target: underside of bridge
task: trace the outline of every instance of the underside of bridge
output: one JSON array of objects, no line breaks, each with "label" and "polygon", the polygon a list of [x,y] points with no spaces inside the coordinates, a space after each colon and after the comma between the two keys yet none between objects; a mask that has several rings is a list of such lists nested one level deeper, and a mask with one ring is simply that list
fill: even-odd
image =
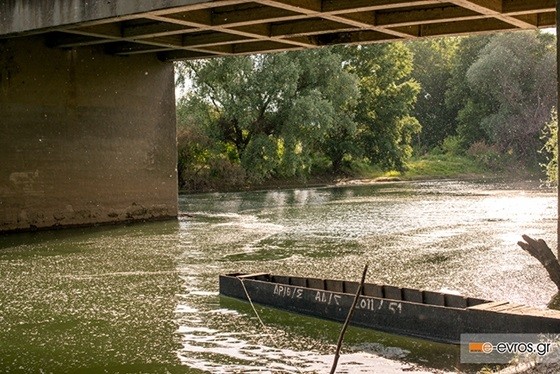
[{"label": "underside of bridge", "polygon": [[119,0],[103,1],[63,0],[7,0],[0,2],[0,230],[5,231],[175,217],[177,212],[176,156],[173,66],[168,61],[308,49],[338,44],[368,44],[430,37],[553,27],[556,23],[556,0],[301,0],[212,1],[196,0]]},{"label": "underside of bridge", "polygon": [[[32,5],[9,6],[12,1],[0,6],[5,31],[0,25],[0,34],[46,32],[47,42],[51,47],[68,48],[101,45],[108,54],[127,56],[132,54],[155,53],[164,61],[302,49],[337,44],[361,44],[427,37],[550,27],[556,25],[555,0],[327,0],[187,1],[138,1],[134,2],[118,1],[95,1],[88,5],[78,1],[35,0],[26,2]],[[14,18],[27,18],[34,21],[26,22]]]}]

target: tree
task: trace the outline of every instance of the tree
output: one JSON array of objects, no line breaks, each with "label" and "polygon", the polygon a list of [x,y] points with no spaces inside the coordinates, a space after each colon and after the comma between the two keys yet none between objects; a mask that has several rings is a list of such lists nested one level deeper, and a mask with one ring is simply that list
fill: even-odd
[{"label": "tree", "polygon": [[183,63],[179,71],[183,76],[187,74],[192,81],[192,100],[205,103],[207,111],[214,113],[214,119],[208,122],[207,130],[210,135],[233,150],[232,157],[238,160],[253,181],[261,181],[272,176],[290,176],[307,174],[312,166],[312,156],[325,141],[330,131],[344,131],[352,134],[354,126],[350,118],[358,91],[355,78],[344,70],[339,56],[326,49],[294,53],[285,53],[247,57],[235,57]]},{"label": "tree", "polygon": [[509,152],[526,164],[536,164],[538,151],[542,146],[540,135],[543,127],[549,119],[551,110],[556,101],[556,86],[550,82],[555,82],[556,56],[553,36],[537,32],[519,32],[494,36],[481,50],[476,60],[468,69],[466,76],[470,90],[474,95],[476,105],[465,106],[462,111],[463,121],[479,121],[481,128],[492,143],[497,145],[503,153]]},{"label": "tree", "polygon": [[218,116],[208,104],[191,93],[180,99],[177,107],[178,131],[177,135],[178,151],[178,171],[179,187],[192,191],[206,191],[224,188],[224,180],[227,180],[227,188],[241,188],[245,183],[245,174],[232,154],[232,150],[224,143],[212,136],[212,125]]},{"label": "tree", "polygon": [[446,37],[412,42],[408,44],[414,54],[414,68],[412,76],[420,85],[421,89],[413,114],[419,121],[422,127],[422,132],[417,135],[416,146],[424,150],[428,150],[441,145],[446,137],[456,134],[456,120],[457,112],[455,108],[445,105],[445,99],[449,84],[460,39],[455,37]]},{"label": "tree", "polygon": [[459,38],[459,43],[455,54],[452,61],[451,74],[445,96],[445,104],[447,111],[455,121],[455,128],[461,142],[462,147],[466,149],[471,145],[477,142],[489,142],[488,137],[481,126],[482,119],[492,111],[492,107],[478,91],[471,88],[466,78],[467,72],[477,59],[482,49],[487,45],[492,36],[484,35],[482,36],[472,36]]},{"label": "tree", "polygon": [[[180,154],[183,180],[193,173],[207,175],[213,180],[239,165],[250,182],[258,183],[273,177],[309,176],[318,168],[340,174],[355,161],[364,161],[389,169],[404,169],[404,163],[411,154],[411,138],[421,127],[411,114],[419,87],[411,78],[412,55],[404,43],[363,47],[340,47],[248,57],[223,58],[203,61],[185,62],[178,65],[179,82],[189,80],[191,87],[190,94],[178,103],[178,117],[187,129],[180,138],[184,145]],[[213,167],[219,169],[213,174],[209,172]]]},{"label": "tree", "polygon": [[416,98],[420,89],[418,83],[411,79],[413,54],[403,43],[393,43],[347,48],[343,49],[347,63],[347,69],[359,77],[360,95],[354,119],[358,127],[358,138],[365,157],[373,164],[377,164],[386,169],[404,170],[405,161],[411,156],[412,150],[411,143],[412,137],[420,131],[421,127],[416,118],[412,117],[412,112]]}]

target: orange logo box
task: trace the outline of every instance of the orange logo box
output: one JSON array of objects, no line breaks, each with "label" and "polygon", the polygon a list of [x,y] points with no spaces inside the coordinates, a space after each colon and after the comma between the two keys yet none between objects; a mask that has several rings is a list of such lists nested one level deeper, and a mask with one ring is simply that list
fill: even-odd
[{"label": "orange logo box", "polygon": [[493,351],[493,347],[491,343],[474,342],[470,342],[469,345],[469,352],[472,353],[485,353],[487,354],[492,352]]},{"label": "orange logo box", "polygon": [[482,353],[483,351],[483,344],[485,343],[476,342],[472,342],[470,343],[469,344],[469,352],[472,353]]}]

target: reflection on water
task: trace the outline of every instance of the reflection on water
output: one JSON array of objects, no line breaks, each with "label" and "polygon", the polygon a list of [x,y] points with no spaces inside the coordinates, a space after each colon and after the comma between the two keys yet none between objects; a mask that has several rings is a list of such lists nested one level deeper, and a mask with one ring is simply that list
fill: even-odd
[{"label": "reflection on water", "polygon": [[[1,371],[44,372],[249,372],[295,373],[328,372],[340,328],[339,324],[256,306],[263,327],[248,304],[217,295],[217,274],[233,271],[278,273],[331,278],[357,279],[367,261],[370,266],[368,281],[435,290],[448,289],[472,296],[545,306],[555,293],[555,287],[539,264],[516,245],[522,234],[545,239],[551,248],[556,246],[556,194],[530,186],[446,181],[258,192],[192,195],[180,197],[181,210],[189,214],[178,221],[129,226],[13,235],[0,238],[0,365]],[[459,366],[458,348],[351,327],[347,334],[338,372],[399,373],[404,371],[425,372],[477,369]]]},{"label": "reflection on water", "polygon": [[181,291],[177,279],[176,259],[179,254],[177,243],[178,224],[173,222],[126,227],[98,228],[12,235],[0,238],[0,324],[0,372],[58,373],[63,372],[121,372],[160,371],[164,368],[178,367],[174,353],[179,344],[172,336],[176,328],[174,321],[175,294]]},{"label": "reflection on water", "polygon": [[[366,261],[370,264],[369,281],[435,290],[451,290],[472,296],[545,306],[556,290],[538,263],[515,245],[523,233],[545,239],[551,247],[555,246],[556,196],[552,192],[524,187],[447,181],[443,182],[402,183],[351,187],[186,196],[181,200],[182,208],[193,216],[181,224],[185,228],[181,232],[201,255],[183,259],[178,266],[185,272],[200,275],[188,283],[196,289],[217,290],[216,275],[230,271],[259,272],[263,271],[304,276],[357,279]],[[187,314],[179,318],[182,326],[210,329],[184,332],[181,359],[190,366],[213,372],[229,371],[328,372],[340,325],[266,308],[257,308],[269,331],[264,332],[249,305],[215,296],[197,297],[186,293],[179,304],[197,307],[196,322]],[[401,372],[413,366],[418,370],[454,370],[460,366],[457,347],[404,338],[360,329],[350,329],[340,370],[351,372]]]}]

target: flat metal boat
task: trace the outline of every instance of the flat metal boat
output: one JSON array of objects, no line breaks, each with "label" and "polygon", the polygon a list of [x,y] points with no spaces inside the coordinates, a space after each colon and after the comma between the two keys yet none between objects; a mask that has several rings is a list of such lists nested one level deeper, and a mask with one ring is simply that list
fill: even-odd
[{"label": "flat metal boat", "polygon": [[[536,308],[503,301],[494,301],[468,297],[452,294],[375,284],[365,283],[358,300],[351,324],[357,326],[393,333],[447,343],[460,344],[460,336],[464,333],[475,334],[508,333],[560,334],[560,311]],[[219,290],[222,295],[298,313],[341,322],[345,321],[359,286],[359,282],[289,276],[273,275],[266,273],[250,274],[235,273],[219,276]]]}]

